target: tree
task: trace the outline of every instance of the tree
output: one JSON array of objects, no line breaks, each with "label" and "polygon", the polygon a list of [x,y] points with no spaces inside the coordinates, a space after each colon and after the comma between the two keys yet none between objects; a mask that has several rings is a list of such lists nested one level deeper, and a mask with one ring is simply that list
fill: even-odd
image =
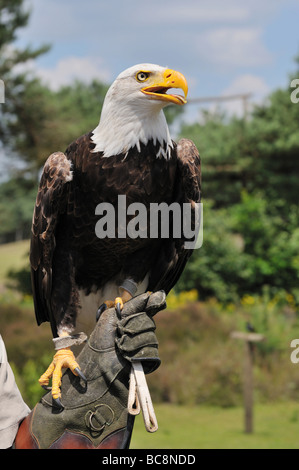
[{"label": "tree", "polygon": [[[178,285],[177,290],[196,287],[202,299],[213,296],[223,301],[233,301],[248,293],[252,295],[260,295],[267,289],[270,295],[288,298],[299,304],[299,274],[298,251],[299,199],[298,194],[299,156],[299,104],[294,104],[290,98],[292,88],[274,90],[262,105],[256,107],[248,121],[235,118],[230,119],[221,115],[212,117],[206,112],[202,123],[184,127],[181,134],[194,140],[202,157],[204,217],[204,230],[203,247],[193,254]],[[299,65],[299,59],[295,62]]]},{"label": "tree", "polygon": [[[228,117],[220,114],[215,116],[205,112],[201,123],[183,126],[181,133],[184,137],[188,136],[195,142],[202,156],[203,190],[204,197],[213,200],[216,207],[225,207],[240,202],[242,190],[252,191],[259,190],[269,201],[281,199],[287,204],[298,204],[299,144],[298,124],[299,120],[299,104],[293,104],[290,98],[292,90],[289,86],[284,89],[279,89],[272,92],[262,104],[255,107],[250,119],[246,122],[242,119]],[[299,77],[299,56],[296,60],[296,71],[290,78]]]},{"label": "tree", "polygon": [[36,181],[31,178],[26,178],[19,176],[1,184],[0,187],[0,218],[1,222],[0,227],[0,243],[9,242],[29,238],[34,203],[36,196]]},{"label": "tree", "polygon": [[51,152],[59,150],[64,151],[68,144],[80,135],[93,129],[98,124],[102,103],[108,86],[95,81],[87,85],[77,82],[71,86],[64,87],[57,92],[52,91],[37,78],[27,72],[20,72],[19,66],[47,51],[50,46],[45,46],[35,49],[29,47],[21,50],[12,47],[17,35],[18,29],[26,26],[28,21],[30,12],[25,10],[23,6],[23,0],[0,0],[0,78],[5,82],[5,103],[0,105],[0,143],[9,157],[16,157],[23,162],[22,170],[18,170],[16,165],[9,181],[0,185],[0,243],[16,240],[29,237],[33,209],[37,188],[37,182],[40,169]]},{"label": "tree", "polygon": [[15,147],[32,172],[37,174],[40,168],[51,153],[58,150],[64,151],[71,142],[82,134],[90,131],[96,127],[98,123],[107,86],[97,81],[93,81],[89,84],[78,82],[62,88],[56,92],[52,91],[36,79],[30,82],[23,91],[19,104],[17,103],[16,110],[18,114],[18,120],[10,123],[11,133],[18,136],[15,142]]},{"label": "tree", "polygon": [[225,207],[240,201],[240,192],[242,188],[246,187],[246,171],[250,165],[250,160],[244,148],[245,142],[245,135],[244,122],[240,119],[228,119],[222,114],[212,115],[208,112],[204,112],[202,118],[203,123],[197,123],[190,125],[183,125],[180,135],[192,139],[196,145],[202,158],[203,190],[203,194],[204,198],[214,201],[214,207]]},{"label": "tree", "polygon": [[23,107],[22,102],[24,91],[29,86],[36,83],[36,79],[30,78],[27,72],[16,72],[14,67],[25,64],[29,60],[36,58],[48,50],[49,46],[45,45],[39,48],[35,49],[28,47],[22,50],[13,48],[12,45],[16,38],[18,29],[27,25],[30,13],[23,8],[23,0],[0,0],[0,78],[5,82],[5,104],[0,105],[0,140],[10,154],[19,150],[18,145],[19,140],[26,131],[22,114]]}]

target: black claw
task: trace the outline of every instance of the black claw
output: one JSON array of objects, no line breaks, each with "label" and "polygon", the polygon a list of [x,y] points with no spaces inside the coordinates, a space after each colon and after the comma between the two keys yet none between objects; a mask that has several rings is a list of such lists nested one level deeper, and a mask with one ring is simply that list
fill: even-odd
[{"label": "black claw", "polygon": [[75,367],[75,371],[82,380],[86,383],[87,383],[87,380],[85,376],[81,370],[77,367],[76,369]]},{"label": "black claw", "polygon": [[41,385],[42,388],[47,391],[51,391],[52,389],[52,387],[44,385]]},{"label": "black claw", "polygon": [[121,319],[121,304],[118,302],[116,305],[116,312],[119,319]]},{"label": "black claw", "polygon": [[53,398],[53,401],[55,404],[61,411],[64,410],[64,406],[62,404],[60,400],[60,398]]},{"label": "black claw", "polygon": [[99,308],[96,315],[96,321],[98,321],[102,313],[107,309],[107,306],[104,302]]}]

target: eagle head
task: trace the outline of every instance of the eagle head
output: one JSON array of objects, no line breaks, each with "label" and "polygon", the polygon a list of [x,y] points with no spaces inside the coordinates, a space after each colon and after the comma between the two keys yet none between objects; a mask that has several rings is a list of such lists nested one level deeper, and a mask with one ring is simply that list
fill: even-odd
[{"label": "eagle head", "polygon": [[[144,63],[133,66],[120,73],[107,92],[103,106],[99,124],[93,132],[92,140],[95,144],[95,152],[102,151],[105,157],[128,152],[134,145],[140,150],[140,143],[146,144],[151,138],[155,142],[172,147],[172,143],[164,114],[162,110],[168,104],[185,105],[188,88],[186,78],[180,72],[157,65]],[[176,89],[181,89],[185,96],[173,93]]]},{"label": "eagle head", "polygon": [[[158,107],[162,108],[169,104],[173,104],[182,105],[186,103],[186,98],[188,90],[187,82],[184,76],[180,73],[171,69],[152,64],[140,64],[127,69],[119,75],[112,86],[112,90],[121,89],[128,100],[137,100],[145,104],[154,102]],[[182,89],[184,93],[184,97],[180,95],[168,93],[168,90],[177,89]]]}]

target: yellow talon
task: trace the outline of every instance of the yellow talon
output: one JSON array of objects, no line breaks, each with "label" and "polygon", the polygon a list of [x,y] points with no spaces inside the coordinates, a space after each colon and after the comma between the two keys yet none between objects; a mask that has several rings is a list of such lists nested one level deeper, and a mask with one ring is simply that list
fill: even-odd
[{"label": "yellow talon", "polygon": [[132,296],[129,292],[124,289],[123,290],[122,296],[116,297],[114,301],[108,300],[107,300],[101,305],[106,305],[106,308],[109,308],[116,307],[118,303],[120,306],[120,310],[122,310],[124,306],[124,302],[125,303],[132,298]]},{"label": "yellow talon", "polygon": [[114,304],[115,304],[116,307],[119,302],[120,305],[120,310],[122,310],[124,305],[123,299],[121,297],[117,297],[115,300]]},{"label": "yellow talon", "polygon": [[47,386],[51,377],[52,377],[52,395],[54,399],[60,398],[61,396],[60,388],[63,368],[70,368],[74,375],[79,376],[75,368],[81,369],[75,359],[74,355],[70,348],[64,348],[58,350],[55,355],[52,362],[44,374],[40,377],[39,382],[41,386]]}]

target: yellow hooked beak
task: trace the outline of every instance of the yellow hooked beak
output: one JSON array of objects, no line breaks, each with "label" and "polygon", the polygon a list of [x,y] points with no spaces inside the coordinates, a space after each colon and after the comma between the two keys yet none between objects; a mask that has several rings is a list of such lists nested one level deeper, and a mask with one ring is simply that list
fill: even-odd
[{"label": "yellow hooked beak", "polygon": [[[188,91],[188,87],[186,79],[181,73],[170,69],[166,69],[159,77],[155,76],[151,77],[146,81],[148,86],[144,87],[141,91],[152,99],[164,101],[170,104],[173,103],[179,105],[183,105],[187,103],[186,99]],[[167,90],[175,88],[180,88],[184,93],[184,97],[180,95],[176,94],[167,94]]]}]

